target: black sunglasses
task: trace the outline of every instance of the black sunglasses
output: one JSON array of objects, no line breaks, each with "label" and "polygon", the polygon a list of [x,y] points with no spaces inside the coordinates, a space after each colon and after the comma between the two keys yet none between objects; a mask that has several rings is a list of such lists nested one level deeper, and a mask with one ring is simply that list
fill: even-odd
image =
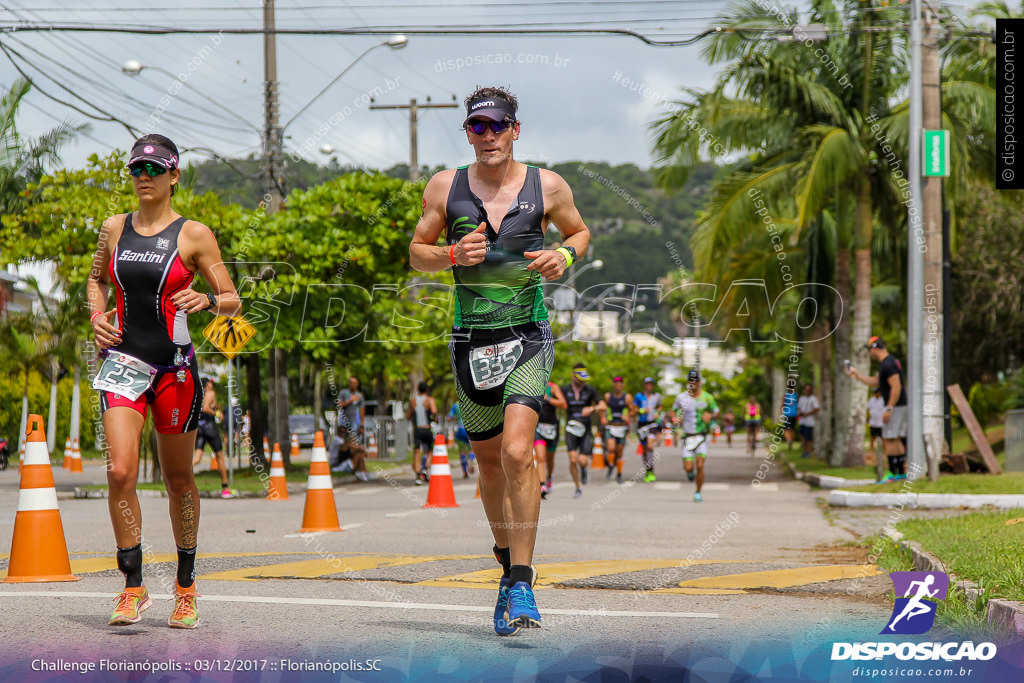
[{"label": "black sunglasses", "polygon": [[158,165],[148,162],[137,164],[129,168],[130,175],[134,177],[140,177],[144,170],[149,177],[155,177],[166,173],[168,169]]},{"label": "black sunglasses", "polygon": [[501,134],[516,122],[507,119],[503,121],[481,120],[472,120],[466,124],[466,128],[477,135],[483,135],[489,126],[491,131],[495,134]]}]

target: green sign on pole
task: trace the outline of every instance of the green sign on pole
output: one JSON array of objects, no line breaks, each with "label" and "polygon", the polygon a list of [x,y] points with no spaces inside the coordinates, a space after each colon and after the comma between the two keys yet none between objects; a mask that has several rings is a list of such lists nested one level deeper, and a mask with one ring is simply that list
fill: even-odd
[{"label": "green sign on pole", "polygon": [[923,176],[930,177],[949,177],[950,173],[949,139],[949,130],[924,130],[923,134],[924,138],[922,147],[923,161],[922,159]]}]

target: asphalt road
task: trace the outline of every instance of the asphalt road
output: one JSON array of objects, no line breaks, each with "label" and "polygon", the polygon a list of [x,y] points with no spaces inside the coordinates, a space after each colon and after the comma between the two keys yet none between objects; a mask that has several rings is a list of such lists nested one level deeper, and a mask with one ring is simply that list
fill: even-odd
[{"label": "asphalt road", "polygon": [[[300,535],[304,496],[276,502],[258,498],[202,499],[198,573],[202,627],[192,632],[167,628],[175,553],[164,498],[142,497],[147,587],[160,598],[135,627],[107,627],[113,597],[124,583],[116,569],[106,500],[62,498],[59,504],[76,583],[0,584],[1,680],[143,680],[146,672],[95,670],[62,678],[32,670],[44,667],[180,667],[183,681],[205,667],[211,680],[577,680],[600,669],[619,671],[628,681],[640,670],[653,679],[674,676],[685,669],[731,672],[742,662],[749,672],[807,663],[827,652],[830,638],[874,638],[890,613],[888,576],[868,564],[849,531],[830,523],[806,484],[787,480],[768,462],[764,481],[755,478],[764,461],[718,443],[711,448],[703,503],[695,503],[676,448],[659,450],[658,482],[640,483],[640,458],[628,455],[627,483],[619,485],[595,471],[581,498],[575,500],[564,456],[559,453],[555,489],[542,506],[535,562],[539,577],[536,595],[545,626],[510,638],[497,638],[490,626],[498,575],[474,480],[455,479],[458,508],[423,509],[428,488],[414,486],[408,470],[361,485],[340,477],[334,493],[343,532]],[[17,505],[16,472],[0,472],[0,551],[9,549]],[[77,475],[55,469],[59,490],[104,478],[102,468],[94,466]],[[309,674],[309,666],[334,668],[334,674]]]}]

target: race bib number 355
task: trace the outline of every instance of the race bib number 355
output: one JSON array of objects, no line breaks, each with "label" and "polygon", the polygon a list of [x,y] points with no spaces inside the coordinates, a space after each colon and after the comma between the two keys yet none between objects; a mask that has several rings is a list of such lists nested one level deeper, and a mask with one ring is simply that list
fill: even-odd
[{"label": "race bib number 355", "polygon": [[474,385],[477,389],[484,390],[502,385],[512,371],[523,352],[521,341],[518,339],[498,344],[474,348],[470,352],[470,372]]},{"label": "race bib number 355", "polygon": [[107,355],[94,380],[92,386],[96,390],[114,393],[133,401],[140,396],[149,388],[156,373],[156,369],[142,361],[126,354],[114,352]]}]

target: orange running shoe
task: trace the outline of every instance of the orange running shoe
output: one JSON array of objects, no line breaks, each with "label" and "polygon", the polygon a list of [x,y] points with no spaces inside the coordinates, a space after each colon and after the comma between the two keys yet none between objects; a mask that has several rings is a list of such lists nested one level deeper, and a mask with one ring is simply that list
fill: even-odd
[{"label": "orange running shoe", "polygon": [[138,587],[125,587],[124,591],[114,598],[117,605],[110,618],[109,625],[127,625],[137,623],[141,618],[141,614],[152,605],[152,601],[145,586]]},{"label": "orange running shoe", "polygon": [[196,599],[201,596],[197,593],[195,584],[187,588],[183,588],[175,582],[175,608],[168,620],[168,625],[173,628],[192,629],[197,628],[199,621],[196,605]]}]

